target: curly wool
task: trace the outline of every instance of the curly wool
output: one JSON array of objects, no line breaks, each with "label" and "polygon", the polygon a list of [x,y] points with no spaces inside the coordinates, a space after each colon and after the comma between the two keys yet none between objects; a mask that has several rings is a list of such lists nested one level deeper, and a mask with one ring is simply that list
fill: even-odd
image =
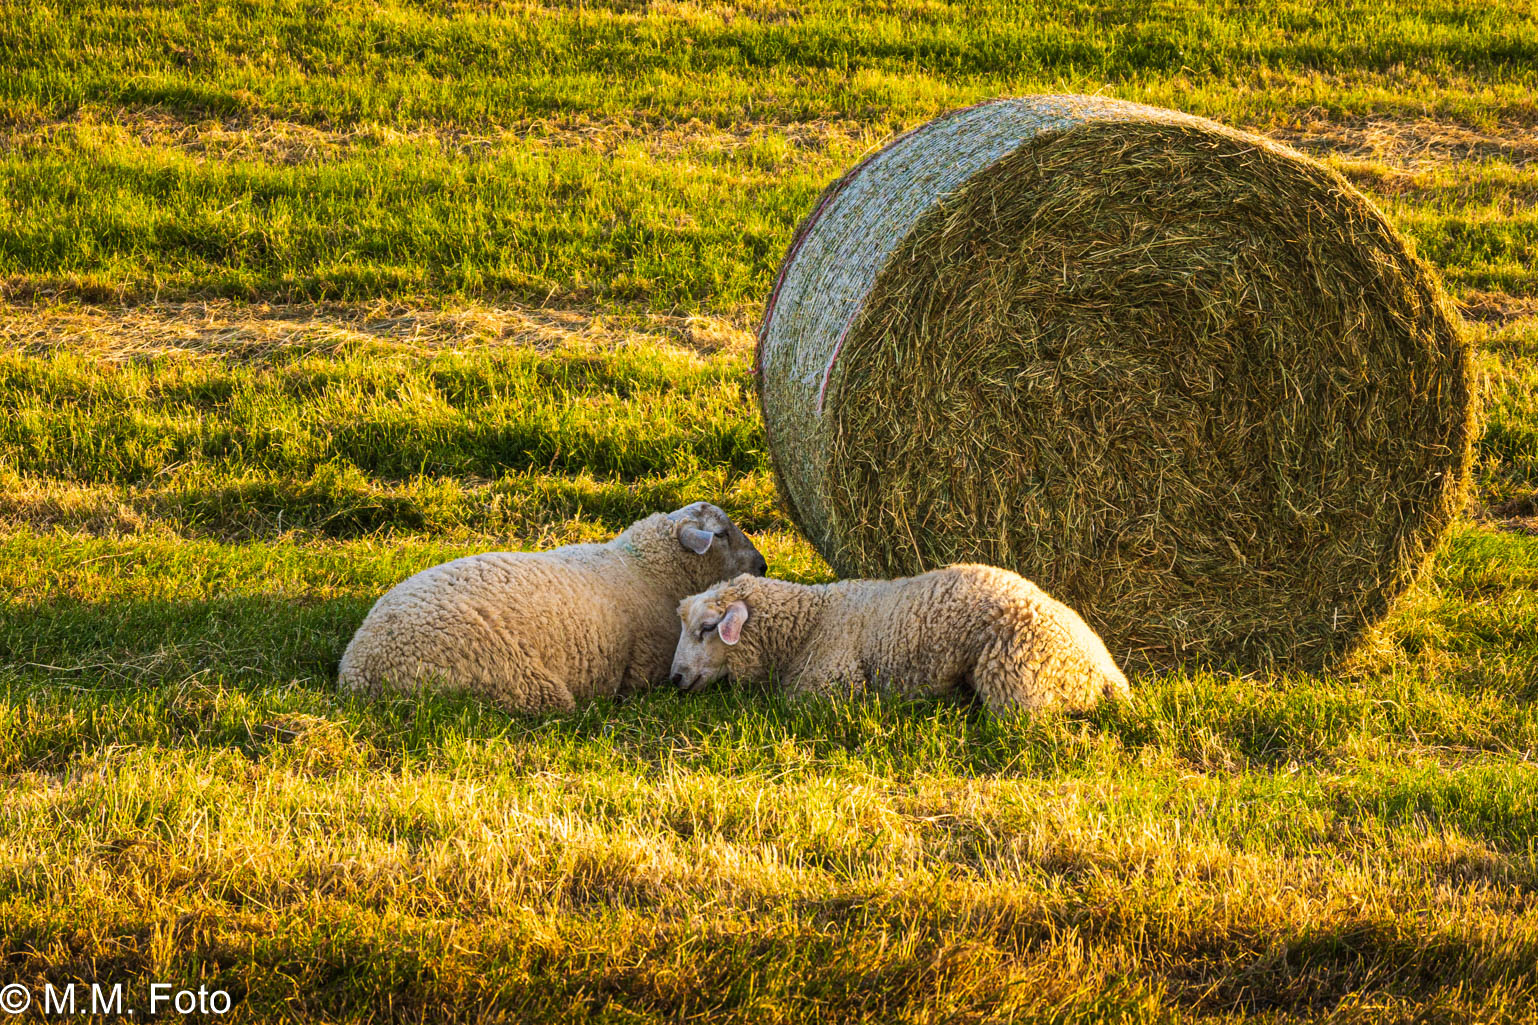
[{"label": "curly wool", "polygon": [[995,712],[1036,711],[1052,707],[1084,710],[1102,699],[1128,696],[1128,681],[1097,634],[1071,609],[1050,597],[1033,583],[1009,571],[985,565],[961,564],[898,580],[852,580],[826,585],[803,585],[765,578],[737,577],[681,604],[681,612],[698,600],[707,616],[719,619],[733,602],[743,601],[749,613],[737,644],[715,643],[724,652],[727,673],[737,680],[765,683],[773,679],[793,694],[874,688],[903,695],[930,696],[970,688]]},{"label": "curly wool", "polygon": [[472,691],[514,712],[529,714],[568,710],[594,697],[647,687],[666,677],[677,631],[673,611],[680,598],[751,567],[762,572],[762,556],[719,510],[709,507],[726,524],[732,537],[699,555],[684,548],[677,538],[678,523],[662,512],[638,521],[608,543],[572,545],[537,553],[496,552],[465,557],[423,571],[397,585],[376,603],[348,646],[339,664],[340,687],[373,695],[426,688]]}]

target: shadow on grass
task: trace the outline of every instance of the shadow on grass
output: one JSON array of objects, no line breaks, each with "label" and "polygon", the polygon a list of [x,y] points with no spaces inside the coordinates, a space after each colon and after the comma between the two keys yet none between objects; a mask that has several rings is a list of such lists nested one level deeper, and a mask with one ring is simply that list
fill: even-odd
[{"label": "shadow on grass", "polygon": [[367,751],[367,762],[384,769],[406,761],[447,764],[464,757],[467,743],[543,749],[546,762],[644,772],[669,763],[718,773],[813,765],[900,778],[927,775],[1055,777],[1103,773],[1148,757],[1207,775],[1286,771],[1338,758],[1341,748],[1368,738],[1489,755],[1526,750],[1538,730],[1527,696],[1394,671],[1364,678],[1297,676],[1254,681],[1209,674],[1173,674],[1136,680],[1134,700],[1079,716],[995,717],[967,699],[905,701],[877,696],[793,702],[769,688],[719,687],[702,695],[680,695],[668,688],[594,703],[570,715],[524,720],[469,697],[420,694],[370,701],[335,692],[336,660],[373,600],[365,595],[317,599],[272,593],[194,601],[147,598],[93,602],[70,599],[0,605],[0,699],[13,708],[0,722],[0,769],[60,768],[85,751],[111,744],[226,746],[254,752],[295,732],[281,717],[299,715],[331,721]]}]

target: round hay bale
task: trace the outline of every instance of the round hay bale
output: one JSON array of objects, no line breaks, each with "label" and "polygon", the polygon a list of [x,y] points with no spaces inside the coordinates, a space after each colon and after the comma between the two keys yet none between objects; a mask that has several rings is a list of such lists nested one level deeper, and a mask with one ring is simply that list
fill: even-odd
[{"label": "round hay bale", "polygon": [[1319,667],[1345,651],[1413,580],[1462,505],[1471,453],[1470,356],[1460,321],[1434,279],[1380,212],[1334,171],[1271,141],[1177,112],[1096,97],[1045,96],[1000,100],[953,112],[892,141],[828,188],[795,235],[760,328],[756,373],[769,446],[789,513],[840,576],[896,576],[963,560],[1003,565],[1037,581],[1099,628],[1115,656],[1134,667],[1194,662],[1240,669]]}]

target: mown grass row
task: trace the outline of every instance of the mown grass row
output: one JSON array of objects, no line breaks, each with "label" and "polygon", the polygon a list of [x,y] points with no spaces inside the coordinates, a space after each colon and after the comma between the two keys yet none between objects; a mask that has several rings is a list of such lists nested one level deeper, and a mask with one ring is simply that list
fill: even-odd
[{"label": "mown grass row", "polygon": [[[880,138],[949,108],[1010,91],[1105,91],[1264,129],[1397,118],[1435,137],[1439,125],[1528,132],[1536,122],[1538,17],[1471,3],[1344,5],[1281,4],[1216,12],[1201,5],[984,4],[959,13],[947,4],[676,5],[333,5],[250,2],[213,11],[169,0],[152,5],[70,4],[0,11],[0,122],[0,280],[10,294],[74,295],[96,300],[187,296],[298,299],[507,295],[671,309],[738,311],[761,300],[791,231],[817,190]],[[1358,178],[1392,192],[1391,213],[1456,286],[1531,295],[1538,245],[1530,146],[1410,183],[1367,166]]]},{"label": "mown grass row", "polygon": [[[7,396],[9,415],[0,421],[0,519],[112,532],[157,527],[190,536],[269,537],[288,529],[348,538],[379,532],[535,539],[616,531],[642,515],[709,495],[751,530],[791,528],[776,506],[771,470],[744,352],[729,350],[709,355],[639,343],[606,349],[573,342],[542,349],[484,343],[426,356],[367,342],[348,342],[322,354],[298,344],[244,356],[236,345],[210,356],[190,351],[119,360],[61,350],[0,352],[0,393]],[[1538,489],[1538,370],[1533,320],[1481,332],[1481,370],[1489,392],[1478,450],[1480,501],[1496,504]]]},{"label": "mown grass row", "polygon": [[261,114],[304,121],[477,124],[586,113],[657,118],[801,120],[829,115],[919,118],[990,93],[1117,85],[1217,116],[1274,114],[1309,106],[1327,75],[1342,81],[1328,91],[1334,108],[1347,112],[1436,109],[1486,120],[1505,111],[1531,113],[1538,24],[1529,8],[1461,1],[1319,4],[1292,2],[1218,9],[1195,3],[986,2],[788,3],[766,0],[740,4],[516,3],[479,5],[248,0],[213,11],[186,0],[97,4],[73,0],[44,7],[11,6],[0,16],[0,45],[14,72],[0,81],[0,111],[11,120],[37,120],[86,103],[153,107],[214,116]]},{"label": "mown grass row", "polygon": [[482,470],[539,468],[566,473],[635,476],[711,466],[743,472],[759,467],[763,455],[745,368],[740,361],[708,361],[640,349],[606,353],[492,348],[422,359],[359,354],[343,359],[308,358],[281,365],[229,365],[221,361],[184,358],[113,367],[87,357],[6,358],[0,382],[14,410],[2,445],[9,463],[22,473],[84,481],[143,482],[173,466],[196,463],[221,469],[303,473],[343,459],[380,479],[397,480],[427,472],[444,477]]},{"label": "mown grass row", "polygon": [[724,167],[652,160],[639,145],[617,154],[514,146],[488,156],[445,155],[435,142],[377,147],[320,165],[204,162],[190,156],[131,143],[81,151],[61,147],[0,157],[0,188],[8,197],[0,221],[0,273],[13,278],[12,287],[63,288],[96,297],[196,294],[238,297],[347,298],[426,293],[511,294],[537,300],[556,295],[650,304],[659,308],[740,305],[757,290],[783,251],[788,231],[837,163],[820,155],[811,168],[759,171],[746,162]]},{"label": "mown grass row", "polygon": [[231,537],[298,529],[345,537],[378,531],[513,534],[529,541],[565,529],[610,532],[659,508],[675,508],[709,494],[750,529],[788,526],[774,507],[773,484],[742,356],[702,357],[638,345],[610,351],[569,345],[548,351],[496,345],[430,357],[381,353],[364,344],[345,354],[237,361],[186,354],[120,364],[69,353],[0,355],[0,388],[11,397],[11,415],[0,429],[0,474],[7,484],[0,515],[35,522],[159,525],[187,533]]},{"label": "mown grass row", "polygon": [[[880,136],[856,133],[809,140],[775,129],[685,145],[682,153],[658,152],[642,141],[553,147],[543,138],[503,137],[469,150],[418,136],[351,146],[295,163],[281,158],[212,158],[118,128],[86,126],[25,139],[0,157],[0,274],[13,294],[64,294],[103,299],[199,296],[294,299],[355,299],[389,295],[516,296],[531,301],[601,302],[659,309],[738,311],[763,298],[793,230],[819,190]],[[1409,176],[1377,165],[1343,164],[1456,287],[1534,295],[1538,260],[1537,165],[1506,154]]]}]

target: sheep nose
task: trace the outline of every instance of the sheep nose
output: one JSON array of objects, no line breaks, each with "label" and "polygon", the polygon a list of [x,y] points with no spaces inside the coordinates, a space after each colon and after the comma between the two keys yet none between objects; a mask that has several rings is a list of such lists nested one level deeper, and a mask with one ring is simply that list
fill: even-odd
[{"label": "sheep nose", "polygon": [[761,576],[766,574],[768,567],[767,562],[761,555],[756,561],[754,573]]},{"label": "sheep nose", "polygon": [[671,677],[671,683],[676,687],[682,687],[683,683],[683,677],[681,673],[674,672]]}]

